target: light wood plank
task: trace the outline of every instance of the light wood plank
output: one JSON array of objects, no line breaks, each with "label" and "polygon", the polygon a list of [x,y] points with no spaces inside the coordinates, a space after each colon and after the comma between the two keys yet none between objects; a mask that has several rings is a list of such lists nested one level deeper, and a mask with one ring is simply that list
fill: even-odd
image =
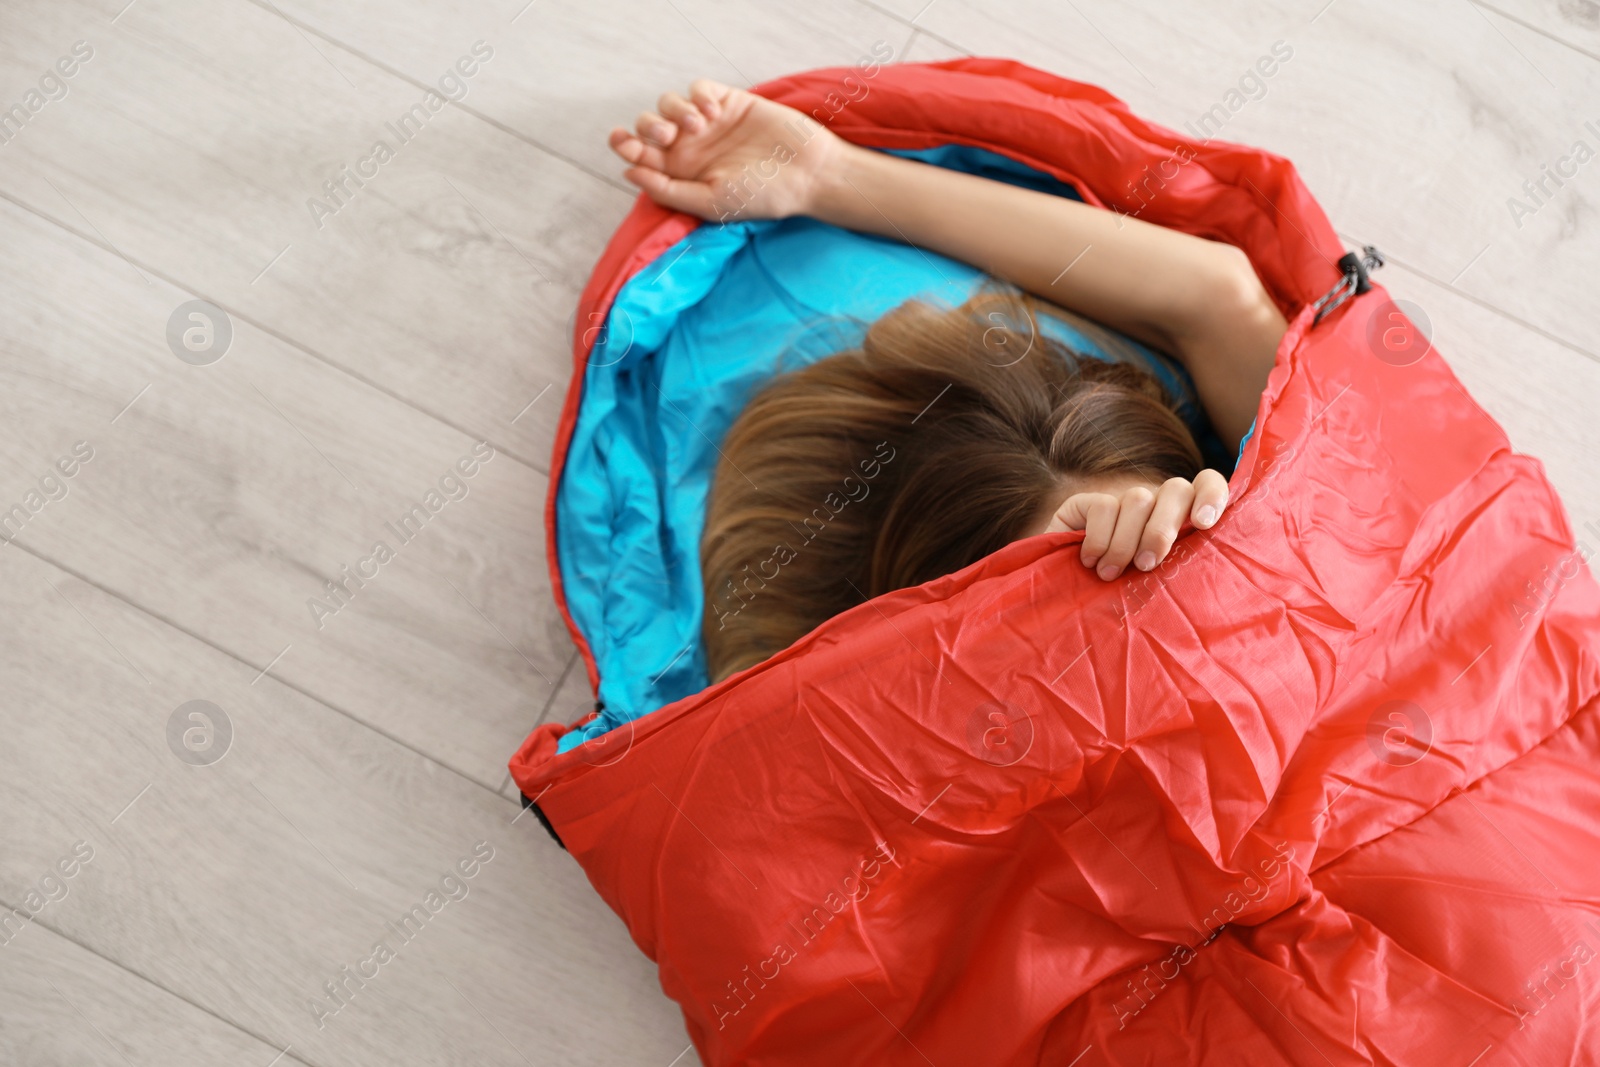
[{"label": "light wood plank", "polygon": [[[221,1063],[259,1067],[306,1067],[293,1051],[271,1046],[51,931],[40,923],[31,923],[0,946],[0,998],[6,1005],[5,1022],[0,1027],[0,1058],[11,1064],[72,1064],[76,1067],[126,1067],[130,1064],[161,1064],[173,1067],[209,1067]],[[57,903],[66,908],[72,900],[72,880],[66,880],[67,895]]]},{"label": "light wood plank", "polygon": [[[15,326],[0,343],[0,383],[7,413],[0,430],[0,513],[22,502],[79,439],[96,453],[65,486],[67,496],[26,517],[17,542],[216,645],[494,789],[504,776],[506,760],[549,701],[572,646],[553,606],[543,556],[544,475],[501,455],[465,479],[452,466],[472,453],[472,439],[242,321],[223,360],[201,368],[178,361],[164,339],[167,319],[191,295],[158,281],[146,286],[124,261],[9,203],[0,202],[0,315]],[[323,584],[359,567],[381,540],[394,555],[333,615],[309,607],[313,598],[335,607]],[[457,493],[404,544],[394,530],[450,474]]]},{"label": "light wood plank", "polygon": [[1487,14],[1509,20],[1549,36],[1600,62],[1600,5],[1590,0],[1474,0],[1475,5]]},{"label": "light wood plank", "polygon": [[907,62],[933,62],[960,57],[969,53],[939,38],[918,30],[910,36],[902,61]]},{"label": "light wood plank", "polygon": [[[515,805],[201,643],[13,547],[0,552],[0,606],[15,624],[0,651],[0,683],[9,695],[0,717],[9,744],[0,749],[0,805],[29,815],[0,827],[0,884],[11,894],[36,881],[79,838],[93,845],[94,858],[71,879],[71,895],[42,909],[38,921],[212,1014],[313,1064],[667,1064],[688,1044],[678,1012],[659,992],[653,966],[640,955],[573,862]],[[180,762],[169,744],[169,718],[194,698],[212,701],[231,722],[232,744],[221,759],[203,767]],[[494,851],[465,884],[465,897],[442,905],[405,941],[387,926],[418,903],[482,840]],[[310,1005],[382,938],[393,953],[331,1018]]]},{"label": "light wood plank", "polygon": [[[425,99],[422,89],[330,44],[307,36],[268,7],[237,0],[141,0],[112,22],[127,0],[73,0],[0,8],[0,62],[8,86],[31,84],[80,38],[95,51],[70,80],[67,98],[47,105],[0,152],[0,191],[115,248],[152,274],[164,275],[474,436],[485,438],[544,470],[569,369],[569,325],[577,292],[632,196],[454,106],[445,106],[404,145],[387,127]],[[396,154],[329,218],[307,207],[344,165],[353,167],[383,138]],[[482,35],[468,24],[445,41],[452,61]]]},{"label": "light wood plank", "polygon": [[713,77],[742,87],[808,68],[854,65],[880,41],[900,58],[914,29],[904,21],[853,0],[819,0],[807,4],[771,5],[715,0],[611,0],[602,6],[573,0],[451,0],[405,3],[403,16],[386,0],[350,0],[334,6],[306,0],[273,0],[288,15],[328,39],[339,41],[421,81],[431,81],[449,66],[464,35],[495,33],[496,55],[466,103],[494,119],[607,175],[624,169],[607,148],[605,135],[613,125],[631,123],[640,110],[654,107],[662,91],[684,91],[695,77]]}]

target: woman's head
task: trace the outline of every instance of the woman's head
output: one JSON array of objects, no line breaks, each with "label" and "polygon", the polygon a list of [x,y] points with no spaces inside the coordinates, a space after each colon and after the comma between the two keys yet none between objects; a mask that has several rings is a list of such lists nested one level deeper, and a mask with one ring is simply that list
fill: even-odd
[{"label": "woman's head", "polygon": [[[1200,451],[1160,385],[1136,363],[1077,356],[1036,328],[1038,314],[1066,315],[1009,292],[984,291],[951,311],[911,301],[871,325],[860,346],[775,378],[756,394],[728,431],[712,485],[701,552],[705,596],[704,639],[713,681],[766,658],[827,619],[869,598],[958,570],[1042,526],[1070,492],[1196,475],[1201,466]],[[1075,318],[1072,323],[1114,354],[1131,352],[1125,342]]]}]

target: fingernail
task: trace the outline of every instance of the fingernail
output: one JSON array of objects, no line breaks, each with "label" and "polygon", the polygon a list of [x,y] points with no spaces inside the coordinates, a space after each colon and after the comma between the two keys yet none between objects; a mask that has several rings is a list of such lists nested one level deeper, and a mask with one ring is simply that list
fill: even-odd
[{"label": "fingernail", "polygon": [[1199,526],[1204,527],[1209,527],[1216,521],[1217,515],[1217,509],[1211,505],[1205,505],[1200,508],[1196,514],[1196,521]]},{"label": "fingernail", "polygon": [[664,123],[656,123],[651,125],[651,135],[658,141],[664,142],[670,135],[671,131],[671,127]]},{"label": "fingernail", "polygon": [[1114,565],[1107,563],[1099,568],[1097,572],[1098,576],[1106,581],[1116,577],[1120,570]]},{"label": "fingernail", "polygon": [[685,116],[683,124],[686,129],[690,132],[700,132],[704,127],[704,119],[699,113],[691,113]]},{"label": "fingernail", "polygon": [[1100,558],[1098,555],[1092,555],[1082,559],[1083,564],[1087,567],[1093,568]]},{"label": "fingernail", "polygon": [[1139,554],[1135,560],[1135,564],[1138,569],[1142,571],[1148,571],[1154,568],[1157,562],[1154,552],[1146,551]]}]

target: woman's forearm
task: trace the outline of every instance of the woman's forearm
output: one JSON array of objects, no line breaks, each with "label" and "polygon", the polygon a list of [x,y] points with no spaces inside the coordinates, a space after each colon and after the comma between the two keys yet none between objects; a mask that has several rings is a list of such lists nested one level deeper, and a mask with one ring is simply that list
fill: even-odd
[{"label": "woman's forearm", "polygon": [[903,240],[977,266],[1028,291],[1174,355],[1189,369],[1210,419],[1225,439],[1236,444],[1251,422],[1286,324],[1239,249],[1066,199],[849,145],[818,185],[806,213],[842,227]]}]

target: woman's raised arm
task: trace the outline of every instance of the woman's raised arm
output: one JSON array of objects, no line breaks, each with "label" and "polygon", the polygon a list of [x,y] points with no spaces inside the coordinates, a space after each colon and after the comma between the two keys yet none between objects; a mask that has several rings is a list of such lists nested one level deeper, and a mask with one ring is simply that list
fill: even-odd
[{"label": "woman's raised arm", "polygon": [[612,148],[632,165],[625,175],[659,203],[712,220],[807,215],[850,229],[902,240],[959,259],[1174,356],[1188,368],[1209,417],[1221,436],[1235,447],[1252,421],[1286,323],[1239,249],[1062,198],[853,146],[792,108],[704,79],[691,85],[691,101],[671,92],[661,96],[658,113],[640,114],[635,131],[618,128],[610,135]]}]

